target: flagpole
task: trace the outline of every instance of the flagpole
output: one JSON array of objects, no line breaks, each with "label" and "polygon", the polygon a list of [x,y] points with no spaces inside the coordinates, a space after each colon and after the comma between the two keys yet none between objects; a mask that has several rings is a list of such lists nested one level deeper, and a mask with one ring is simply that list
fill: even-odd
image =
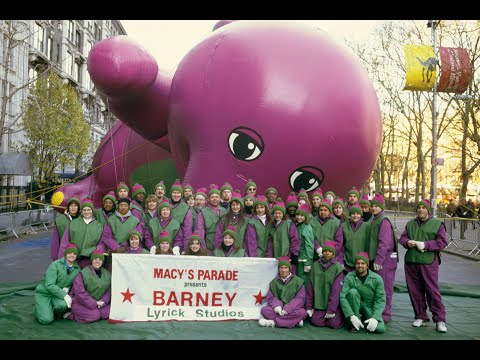
[{"label": "flagpole", "polygon": [[[436,161],[437,155],[437,92],[437,82],[438,76],[435,76],[434,84],[433,88],[432,111],[432,147],[431,160],[432,190],[431,199],[432,213],[433,217],[437,217],[437,165]],[[437,60],[436,37],[436,29],[438,22],[434,20],[428,20],[427,26],[432,28],[432,41],[435,58]],[[438,60],[435,64],[438,65]],[[439,71],[438,66],[436,71]]]}]

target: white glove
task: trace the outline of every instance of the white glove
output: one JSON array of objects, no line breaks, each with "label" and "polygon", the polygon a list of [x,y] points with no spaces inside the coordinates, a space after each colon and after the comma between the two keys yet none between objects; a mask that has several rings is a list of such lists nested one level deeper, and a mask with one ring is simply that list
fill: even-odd
[{"label": "white glove", "polygon": [[322,249],[323,251],[322,247],[319,247],[316,251],[319,257],[322,257],[323,255]]},{"label": "white glove", "polygon": [[97,307],[99,308],[103,306],[104,306],[105,302],[100,300],[100,301],[95,302],[97,303]]},{"label": "white glove", "polygon": [[425,243],[420,241],[417,241],[415,245],[416,245],[417,249],[421,251],[424,251],[425,247]]},{"label": "white glove", "polygon": [[310,272],[311,268],[311,266],[304,266],[304,272],[308,272],[306,273]]},{"label": "white glove", "polygon": [[156,246],[154,246],[156,245],[152,246],[150,250],[150,254],[155,255],[156,250]]},{"label": "white glove", "polygon": [[368,324],[367,326],[367,330],[373,332],[374,332],[377,327],[378,323],[378,320],[374,318],[370,318],[365,321],[366,324]]},{"label": "white glove", "polygon": [[327,312],[324,317],[326,319],[331,319],[335,317],[335,313],[329,312]]},{"label": "white glove", "polygon": [[355,328],[357,330],[361,329],[359,328],[364,328],[364,326],[357,316],[356,315],[352,315],[351,317],[350,315],[350,320],[352,324]]},{"label": "white glove", "polygon": [[176,255],[180,255],[180,251],[179,246],[175,246],[172,250],[173,250],[173,254]]},{"label": "white glove", "polygon": [[313,311],[315,310],[311,309],[306,311],[308,316],[311,317],[313,316]]},{"label": "white glove", "polygon": [[69,288],[68,287],[64,287],[63,290],[67,295],[69,291]]},{"label": "white glove", "polygon": [[71,308],[72,301],[72,297],[71,299],[70,295],[66,294],[68,295],[65,295],[64,299],[66,303],[68,308]]},{"label": "white glove", "polygon": [[282,309],[280,315],[280,316],[284,316],[288,314],[288,312]]},{"label": "white glove", "polygon": [[374,263],[374,270],[377,271],[381,270],[383,267],[383,266],[376,263]]},{"label": "white glove", "polygon": [[280,306],[278,306],[274,308],[275,313],[278,313],[276,314],[281,315],[282,311],[282,307]]}]

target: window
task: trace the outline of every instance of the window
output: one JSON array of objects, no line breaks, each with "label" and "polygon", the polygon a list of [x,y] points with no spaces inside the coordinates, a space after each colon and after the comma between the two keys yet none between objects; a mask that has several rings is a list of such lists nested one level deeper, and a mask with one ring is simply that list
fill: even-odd
[{"label": "window", "polygon": [[73,42],[74,40],[74,22],[71,20],[69,20],[68,25],[68,35],[67,35],[69,40]]},{"label": "window", "polygon": [[43,52],[44,50],[44,30],[39,24],[35,22],[34,29],[34,46],[38,51]]},{"label": "window", "polygon": [[74,62],[73,65],[73,77],[76,82],[80,82],[81,75],[80,74],[81,70],[81,66],[76,62]]},{"label": "window", "polygon": [[73,77],[72,70],[73,72],[73,62],[74,64],[73,58],[73,54],[69,52],[67,52],[65,67],[65,70],[67,74]]},{"label": "window", "polygon": [[75,36],[75,44],[78,49],[82,48],[81,47],[81,34],[79,30],[77,30]]},{"label": "window", "polygon": [[85,57],[88,57],[90,51],[92,47],[92,43],[89,39],[85,44],[84,49],[84,53]]},{"label": "window", "polygon": [[101,39],[100,36],[100,29],[97,23],[95,23],[94,26],[94,36],[95,40],[99,41]]},{"label": "window", "polygon": [[48,58],[53,61],[54,60],[53,55],[53,40],[51,34],[47,40],[47,49]]},{"label": "window", "polygon": [[38,75],[37,71],[33,68],[29,68],[29,80],[30,84],[29,87],[35,86],[34,85],[35,83],[36,82],[32,81],[36,79]]},{"label": "window", "polygon": [[89,75],[88,71],[86,71],[85,74],[85,87],[90,91],[94,90],[93,89],[93,84]]},{"label": "window", "polygon": [[59,64],[61,63],[61,45],[59,44],[57,44],[56,62]]}]

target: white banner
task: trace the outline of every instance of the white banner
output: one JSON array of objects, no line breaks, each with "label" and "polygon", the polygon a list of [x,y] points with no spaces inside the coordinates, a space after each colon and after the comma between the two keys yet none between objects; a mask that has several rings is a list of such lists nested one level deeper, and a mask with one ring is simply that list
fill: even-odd
[{"label": "white banner", "polygon": [[270,281],[278,274],[277,260],[272,258],[226,258],[206,256],[178,256],[139,254],[113,254],[110,321],[164,321],[168,320],[189,321],[215,321],[236,319],[241,320],[260,319],[260,310],[264,303]]}]

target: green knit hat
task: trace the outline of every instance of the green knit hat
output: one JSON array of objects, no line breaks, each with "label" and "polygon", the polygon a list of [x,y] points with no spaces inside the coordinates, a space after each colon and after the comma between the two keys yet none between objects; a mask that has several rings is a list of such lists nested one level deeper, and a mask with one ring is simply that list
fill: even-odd
[{"label": "green knit hat", "polygon": [[268,209],[268,205],[266,197],[262,195],[259,195],[256,199],[254,203],[254,206],[255,208],[257,204],[261,204],[262,205],[267,209]]},{"label": "green knit hat", "polygon": [[317,188],[313,193],[311,197],[312,197],[313,200],[313,197],[319,197],[321,201],[322,199],[323,201],[324,196],[323,198],[323,193],[321,189],[322,188]]},{"label": "green knit hat", "polygon": [[332,208],[337,204],[338,204],[342,205],[344,212],[345,210],[345,205],[343,199],[339,197],[337,197],[337,199],[336,197],[332,203]]},{"label": "green knit hat", "polygon": [[170,209],[171,209],[171,205],[169,201],[165,198],[158,204],[158,213],[160,214],[162,209],[165,207],[166,207]]},{"label": "green knit hat", "polygon": [[235,201],[241,204],[243,209],[244,203],[244,202],[241,196],[240,190],[235,190],[232,194],[232,196],[230,202],[230,203],[234,201]]},{"label": "green knit hat", "polygon": [[299,201],[301,198],[305,198],[307,201],[308,203],[309,201],[308,193],[303,189],[301,189],[298,194],[297,197]]},{"label": "green knit hat", "polygon": [[159,244],[163,242],[170,242],[168,243],[172,244],[172,238],[169,233],[168,231],[161,231],[159,235],[159,240],[158,242]]},{"label": "green knit hat", "polygon": [[265,192],[265,196],[266,195],[270,192],[273,192],[278,195],[278,191],[273,187],[269,187]]},{"label": "green knit hat", "polygon": [[170,191],[170,197],[173,191],[178,191],[181,193],[182,193],[183,189],[182,187],[179,179],[176,179],[174,183],[172,185]]},{"label": "green knit hat", "polygon": [[80,209],[81,205],[81,204],[78,198],[74,197],[72,197],[68,200],[67,205],[67,211],[69,206],[72,202],[75,202],[78,206]]},{"label": "green knit hat", "polygon": [[329,240],[325,241],[325,242],[322,247],[322,252],[328,250],[335,254],[335,243],[333,241]]},{"label": "green knit hat", "polygon": [[82,210],[86,207],[89,207],[93,212],[94,208],[94,205],[90,197],[88,195],[83,201],[81,206],[81,210]]},{"label": "green knit hat", "polygon": [[221,195],[220,190],[219,190],[217,185],[215,184],[210,184],[208,191],[208,198],[211,194],[215,194],[214,193],[219,195],[219,196]]},{"label": "green knit hat", "polygon": [[78,247],[73,243],[69,243],[64,251],[64,256],[65,256],[69,253],[73,253],[77,255],[78,255]]},{"label": "green knit hat", "polygon": [[348,192],[347,196],[351,195],[352,194],[356,195],[358,199],[360,197],[359,192],[354,185],[351,190]]},{"label": "green knit hat", "polygon": [[383,210],[385,210],[385,202],[384,198],[381,194],[377,193],[372,199],[371,202],[370,200],[371,205],[375,205],[382,209]]},{"label": "green knit hat", "polygon": [[192,186],[190,184],[186,184],[183,188],[183,193],[186,189],[190,189],[192,191],[192,195],[194,191]]},{"label": "green knit hat", "polygon": [[106,200],[108,199],[112,201],[114,205],[116,203],[116,199],[115,194],[113,191],[111,191],[105,195],[102,200],[102,204]]},{"label": "green knit hat", "polygon": [[143,238],[143,237],[141,233],[136,229],[135,228],[128,231],[128,239],[130,239],[131,235],[137,235],[139,238],[141,242]]},{"label": "green knit hat", "polygon": [[274,212],[277,211],[281,211],[285,216],[286,210],[285,205],[282,199],[278,197],[274,204],[273,209],[272,207],[271,212],[272,216]]},{"label": "green knit hat", "polygon": [[282,266],[287,266],[291,271],[291,263],[289,258],[285,256],[283,257],[278,258],[278,268],[280,268]]},{"label": "green knit hat", "polygon": [[245,195],[243,198],[243,202],[245,205],[245,201],[248,199],[250,199],[254,202],[252,203],[255,203],[255,197],[254,197],[250,195]]},{"label": "green knit hat", "polygon": [[252,186],[253,187],[257,188],[257,186],[253,181],[252,179],[249,179],[245,186],[244,194],[245,193],[246,193],[248,188]]},{"label": "green knit hat", "polygon": [[166,194],[166,187],[163,180],[162,180],[157,184],[155,186],[154,193],[155,191],[158,187],[162,187],[164,190]]},{"label": "green knit hat", "polygon": [[332,191],[327,191],[324,195],[325,199],[327,196],[328,195],[332,195],[335,200],[336,196],[334,192]]},{"label": "green knit hat", "polygon": [[132,188],[132,198],[133,198],[138,194],[144,192],[142,193],[146,194],[145,187],[144,189],[143,185],[136,183]]},{"label": "green knit hat", "polygon": [[287,208],[291,206],[299,207],[298,206],[298,199],[295,193],[294,192],[290,192],[290,193],[287,197],[285,207]]},{"label": "green knit hat", "polygon": [[204,197],[206,200],[207,198],[207,189],[203,187],[202,188],[198,188],[194,196],[195,198],[198,195],[200,195]]},{"label": "green knit hat", "polygon": [[200,242],[200,244],[202,244],[202,240],[199,233],[197,232],[199,231],[193,231],[189,239],[189,242],[193,242],[191,241],[196,240]]},{"label": "green knit hat", "polygon": [[235,242],[237,239],[237,231],[234,225],[229,225],[225,231],[223,232],[223,236],[227,235],[225,234],[230,234],[233,238]]},{"label": "green knit hat", "polygon": [[222,186],[220,190],[220,193],[223,193],[224,190],[231,190],[229,191],[233,192],[233,188],[231,184],[229,182],[225,182]]},{"label": "green knit hat", "polygon": [[323,198],[319,206],[320,207],[322,207],[323,206],[328,208],[331,214],[332,212],[332,205],[329,199],[325,197],[324,200]]},{"label": "green knit hat", "polygon": [[367,194],[363,194],[359,202],[361,206],[362,204],[365,205],[366,205],[370,206],[371,204],[368,198],[368,195]]},{"label": "green knit hat", "polygon": [[356,203],[352,205],[349,209],[349,215],[350,215],[356,212],[362,215],[363,213],[361,207],[359,203]]},{"label": "green knit hat", "polygon": [[116,193],[118,196],[119,191],[123,189],[127,191],[128,192],[129,192],[129,188],[128,187],[124,182],[120,182],[117,186]]},{"label": "green knit hat", "polygon": [[425,206],[428,211],[429,214],[433,213],[432,212],[430,201],[431,200],[425,199],[423,199],[418,202],[416,206],[416,210],[421,205]]},{"label": "green knit hat", "polygon": [[105,260],[105,256],[103,254],[100,250],[97,249],[93,251],[90,257],[90,261],[92,261],[96,258],[98,258],[102,260],[103,261]]},{"label": "green knit hat", "polygon": [[306,203],[302,204],[301,204],[296,211],[296,214],[300,214],[304,216],[308,219],[308,217],[310,213],[310,209],[308,204]]},{"label": "green knit hat", "polygon": [[366,262],[367,266],[369,265],[369,257],[367,253],[365,252],[360,252],[355,256],[354,261],[355,264],[358,259],[361,259]]}]

